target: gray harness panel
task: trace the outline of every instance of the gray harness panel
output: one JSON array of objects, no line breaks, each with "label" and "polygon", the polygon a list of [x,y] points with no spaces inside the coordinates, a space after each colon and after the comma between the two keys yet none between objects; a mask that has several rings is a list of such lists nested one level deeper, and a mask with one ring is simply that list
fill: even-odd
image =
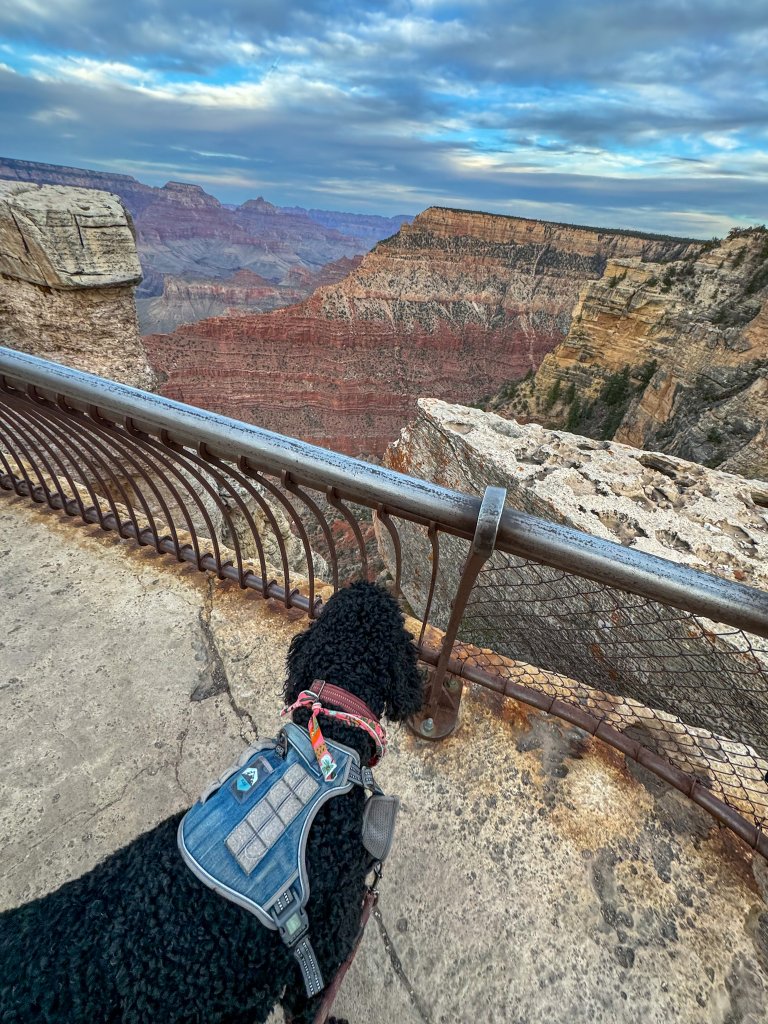
[{"label": "gray harness panel", "polygon": [[333,797],[347,792],[356,784],[374,791],[364,811],[363,843],[375,862],[383,860],[391,845],[398,800],[382,795],[369,768],[360,767],[358,752],[339,743],[325,741],[338,767],[335,779],[326,782],[318,765],[306,730],[288,722],[277,740],[264,741],[247,749],[231,767],[206,789],[200,800],[188,811],[179,825],[178,842],[183,861],[205,885],[254,914],[268,928],[277,929],[299,963],[308,996],[315,996],[325,985],[308,937],[309,924],[305,908],[310,896],[306,865],[306,843],[311,825],[322,805]]}]

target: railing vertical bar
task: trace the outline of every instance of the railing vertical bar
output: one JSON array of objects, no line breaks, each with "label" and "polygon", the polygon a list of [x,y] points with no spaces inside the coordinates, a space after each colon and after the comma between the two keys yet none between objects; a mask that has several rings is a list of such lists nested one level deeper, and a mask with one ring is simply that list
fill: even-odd
[{"label": "railing vertical bar", "polygon": [[[138,522],[133,504],[119,476],[113,468],[111,462],[114,458],[114,454],[110,450],[100,439],[97,429],[87,430],[85,422],[80,420],[67,406],[62,398],[57,409],[50,409],[52,419],[55,424],[63,416],[68,418],[70,422],[70,428],[88,438],[89,445],[99,453],[102,463],[110,477],[114,486],[121,498],[130,520],[136,538],[140,537],[141,529]],[[147,507],[147,521],[153,525],[153,519]],[[115,506],[111,505],[114,516],[118,518]]]},{"label": "railing vertical bar", "polygon": [[422,645],[431,610],[439,568],[440,551],[437,525],[434,521],[430,521],[427,528],[427,534],[431,547],[431,567],[430,584],[422,619],[422,623],[418,643],[418,647]]},{"label": "railing vertical bar", "polygon": [[464,566],[452,604],[450,618],[445,632],[437,665],[432,676],[430,689],[425,708],[414,718],[413,728],[427,738],[435,739],[441,738],[454,729],[458,712],[458,701],[451,702],[451,714],[441,714],[440,698],[455,640],[471,592],[479,572],[493,552],[506,496],[506,489],[488,486],[482,501],[472,545]]},{"label": "railing vertical bar", "polygon": [[392,542],[395,559],[395,574],[394,587],[397,594],[401,594],[402,555],[399,535],[386,508],[380,502],[376,507],[375,511],[379,520],[387,530]]},{"label": "railing vertical bar", "polygon": [[[177,559],[181,561],[179,554],[180,545],[173,516],[161,491],[143,463],[147,460],[130,435],[122,428],[101,417],[94,407],[87,417],[73,409],[70,414],[80,430],[87,432],[100,440],[109,457],[115,462],[117,473],[120,469],[119,458],[123,459],[145,483],[154,496],[163,514],[177,554]],[[153,538],[152,543],[159,552],[162,539],[152,510],[141,488],[131,484],[135,493]],[[172,485],[163,477],[163,486],[169,490],[183,515],[185,511]],[[142,535],[147,531],[141,530],[136,542],[141,545],[149,544]],[[185,519],[191,529],[191,520]],[[119,450],[119,455],[115,452],[110,448]]]},{"label": "railing vertical bar", "polygon": [[[77,435],[77,431],[72,429],[74,425],[71,421],[61,425],[63,434],[71,439],[74,435],[78,437],[82,461],[95,480],[108,504],[116,522],[120,527],[120,518],[110,491],[105,482],[98,468],[99,463],[98,456],[94,454],[90,439],[86,436]],[[41,410],[33,407],[29,410],[31,416],[37,424],[37,429],[45,436],[52,437],[54,445],[61,435],[57,435],[51,428],[50,423],[56,424],[57,420],[54,416],[50,416],[50,422],[46,424],[46,419]],[[99,501],[100,523],[104,529],[103,519]],[[122,535],[122,530],[118,529]]]},{"label": "railing vertical bar", "polygon": [[[80,516],[85,522],[86,516],[86,510],[79,489],[70,473],[65,462],[60,456],[58,451],[52,450],[50,454],[53,460],[58,464],[70,490],[74,501],[79,511]],[[14,410],[9,406],[8,411],[11,416],[15,416],[22,425],[17,422],[16,428],[17,434],[23,438],[27,437],[24,425],[28,426],[28,419],[25,415],[26,409]],[[39,480],[41,477],[35,459],[31,456],[25,444],[20,440],[19,442],[23,456],[28,460]],[[50,489],[41,481],[41,486],[50,507]],[[17,458],[23,477],[31,488],[31,483],[23,466]],[[66,452],[66,448],[59,439],[58,448]],[[68,501],[65,501],[64,508],[68,515]],[[60,491],[58,485],[56,490]]]},{"label": "railing vertical bar", "polygon": [[286,470],[281,475],[281,481],[286,490],[300,498],[314,515],[321,529],[328,548],[331,565],[333,590],[337,591],[339,587],[338,559],[332,534],[324,515],[317,504],[295,481]]},{"label": "railing vertical bar", "polygon": [[[51,467],[44,454],[41,452],[41,460],[55,488],[64,507],[66,503],[66,499],[58,477]],[[41,473],[36,463],[32,460],[30,464],[38,480],[40,489],[47,497],[49,507],[53,508],[49,489],[45,484]],[[11,455],[18,467],[30,491],[30,497],[34,500],[32,493],[32,485],[22,461],[18,457],[14,451]],[[10,465],[3,456],[3,462],[11,476],[13,476]],[[6,406],[6,410],[13,412],[13,403],[9,402]],[[54,458],[56,453],[52,453]]]},{"label": "railing vertical bar", "polygon": [[[216,572],[220,579],[222,562],[215,530],[207,509],[183,472],[181,466],[177,465],[171,457],[171,451],[155,439],[137,429],[130,420],[126,424],[125,429],[135,447],[141,454],[142,459],[157,473],[164,485],[168,487],[185,519],[197,557],[198,569],[202,565],[197,532],[184,500],[169,479],[168,473],[178,480],[197,507],[209,533],[209,539],[213,548],[212,557],[216,565]],[[179,460],[185,470],[195,476],[209,494],[212,494],[212,488],[206,484],[202,477]]]}]

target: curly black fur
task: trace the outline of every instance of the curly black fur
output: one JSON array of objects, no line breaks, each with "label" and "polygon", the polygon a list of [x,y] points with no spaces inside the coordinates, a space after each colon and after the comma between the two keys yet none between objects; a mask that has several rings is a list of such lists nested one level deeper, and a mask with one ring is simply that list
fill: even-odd
[{"label": "curly black fur", "polygon": [[[25,906],[0,914],[0,1024],[160,1024],[261,1024],[279,1001],[294,1024],[311,1024],[321,997],[307,1001],[298,968],[277,934],[264,928],[256,918],[205,888],[182,863],[176,843],[179,813],[105,860],[88,874]],[[344,687],[394,722],[403,719],[421,707],[422,686],[414,648],[397,604],[382,588],[360,582],[337,593],[309,629],[293,639],[288,657],[287,702],[318,678]],[[327,982],[350,952],[358,931],[368,860],[360,841],[364,795],[357,787],[321,807],[310,834],[306,856],[311,892],[308,908],[311,940]],[[323,718],[325,734],[358,750],[365,764],[372,754],[372,743],[363,732]],[[296,712],[296,721],[305,725],[308,712]]]}]

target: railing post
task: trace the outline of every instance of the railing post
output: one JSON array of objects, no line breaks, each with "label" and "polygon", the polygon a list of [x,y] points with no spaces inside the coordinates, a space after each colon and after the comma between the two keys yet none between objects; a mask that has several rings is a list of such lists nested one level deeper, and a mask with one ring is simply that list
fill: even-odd
[{"label": "railing post", "polygon": [[471,548],[463,568],[457,589],[451,605],[451,615],[446,629],[437,664],[431,674],[429,694],[424,707],[409,723],[414,731],[423,738],[437,740],[448,736],[456,727],[462,691],[462,681],[454,677],[445,682],[453,646],[469,597],[479,572],[493,552],[506,497],[506,488],[488,486],[485,491],[479,512]]}]

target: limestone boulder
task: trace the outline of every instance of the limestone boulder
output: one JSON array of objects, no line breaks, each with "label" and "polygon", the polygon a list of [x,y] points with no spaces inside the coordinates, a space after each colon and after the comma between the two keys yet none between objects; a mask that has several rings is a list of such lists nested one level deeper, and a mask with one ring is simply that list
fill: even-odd
[{"label": "limestone boulder", "polygon": [[58,289],[103,287],[139,283],[141,273],[131,221],[123,205],[116,196],[88,189],[0,181],[0,273],[6,276]]},{"label": "limestone boulder", "polygon": [[159,379],[150,366],[139,333],[132,287],[142,278],[131,219],[117,196],[95,190],[57,185],[38,186],[28,182],[0,182],[0,344],[148,390],[155,390]]}]

